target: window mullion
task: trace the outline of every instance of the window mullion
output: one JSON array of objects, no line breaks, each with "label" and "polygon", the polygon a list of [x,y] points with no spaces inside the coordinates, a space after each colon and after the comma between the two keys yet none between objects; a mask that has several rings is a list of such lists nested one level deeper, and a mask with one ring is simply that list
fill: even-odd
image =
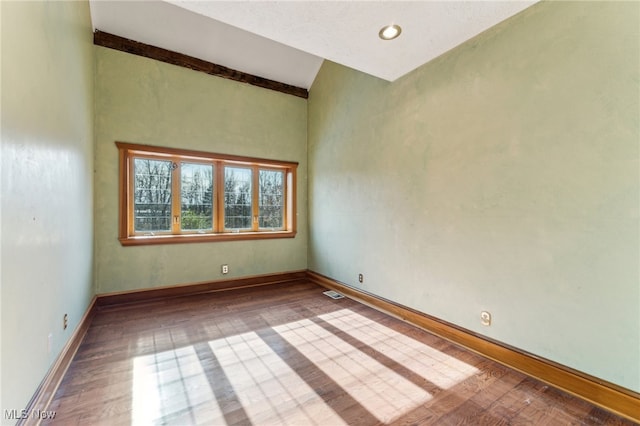
[{"label": "window mullion", "polygon": [[214,175],[215,173],[214,188],[215,196],[214,215],[215,223],[214,232],[219,233],[224,232],[224,190],[225,186],[224,181],[224,162],[220,161],[214,161]]},{"label": "window mullion", "polygon": [[128,182],[127,188],[126,201],[123,199],[124,203],[125,201],[127,205],[128,224],[127,222],[128,235],[133,235],[135,226],[134,227],[135,219],[134,203],[135,197],[135,174],[133,157],[127,152],[123,159],[126,163],[126,168],[125,168],[127,174],[126,178]]},{"label": "window mullion", "polygon": [[259,183],[259,171],[258,166],[253,166],[252,169],[252,231],[257,232],[259,229],[259,190],[260,192]]},{"label": "window mullion", "polygon": [[172,160],[172,180],[171,189],[172,211],[172,221],[171,230],[172,234],[179,234],[181,230],[181,171],[179,159],[174,157]]},{"label": "window mullion", "polygon": [[289,216],[290,212],[289,209],[290,205],[289,194],[289,188],[290,170],[287,169],[283,171],[283,215],[282,226],[284,230],[289,229]]}]

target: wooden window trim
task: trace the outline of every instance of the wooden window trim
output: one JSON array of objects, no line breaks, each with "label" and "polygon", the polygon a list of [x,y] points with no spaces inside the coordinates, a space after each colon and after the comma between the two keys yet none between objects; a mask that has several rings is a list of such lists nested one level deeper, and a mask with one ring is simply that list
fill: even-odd
[{"label": "wooden window trim", "polygon": [[[119,152],[119,241],[124,246],[226,241],[274,239],[279,238],[293,238],[296,234],[296,182],[297,162],[282,161],[173,148],[169,148],[122,142],[115,142]],[[134,218],[132,187],[132,177],[133,160],[137,157],[155,158],[176,161],[199,162],[214,165],[213,213],[214,211],[213,232],[201,234],[185,231],[177,234],[174,226],[172,232],[153,235],[139,235],[133,232]],[[226,166],[250,167],[254,170],[265,169],[285,171],[284,229],[273,231],[256,227],[250,231],[230,232],[224,229],[224,184],[224,168]],[[180,186],[179,179],[172,179],[172,201],[174,213],[180,211],[180,200],[179,196]],[[254,207],[254,217],[257,210],[257,196],[251,195],[255,198]],[[255,185],[252,189],[252,194],[257,194],[259,188]],[[258,179],[255,171],[253,179]]]}]

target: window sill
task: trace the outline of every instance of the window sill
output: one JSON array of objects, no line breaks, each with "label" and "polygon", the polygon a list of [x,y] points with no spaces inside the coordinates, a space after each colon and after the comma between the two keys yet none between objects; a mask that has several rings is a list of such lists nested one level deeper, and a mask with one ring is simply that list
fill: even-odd
[{"label": "window sill", "polygon": [[246,240],[257,240],[287,238],[294,238],[297,233],[293,231],[277,231],[273,232],[253,232],[231,233],[209,234],[162,235],[148,236],[135,236],[118,238],[122,246],[141,246],[146,245],[169,244],[194,243],[211,242]]}]

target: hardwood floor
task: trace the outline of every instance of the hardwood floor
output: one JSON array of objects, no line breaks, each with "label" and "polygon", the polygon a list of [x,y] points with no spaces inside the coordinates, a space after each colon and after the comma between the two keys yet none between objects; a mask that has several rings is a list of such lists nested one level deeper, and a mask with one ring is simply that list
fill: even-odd
[{"label": "hardwood floor", "polygon": [[323,288],[301,280],[300,282],[99,308],[87,333],[49,408],[57,417],[42,423],[69,425],[187,424],[220,425],[334,425],[419,424],[456,425],[461,424],[484,425],[632,425],[633,423],[373,309],[346,298],[334,300],[322,294]]}]

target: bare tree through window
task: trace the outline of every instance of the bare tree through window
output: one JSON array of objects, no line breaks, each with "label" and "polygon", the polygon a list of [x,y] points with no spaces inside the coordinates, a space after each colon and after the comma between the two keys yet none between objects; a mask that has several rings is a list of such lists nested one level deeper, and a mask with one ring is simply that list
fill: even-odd
[{"label": "bare tree through window", "polygon": [[284,172],[271,170],[259,170],[259,227],[264,228],[279,229],[283,227],[284,219]]},{"label": "bare tree through window", "polygon": [[252,229],[252,195],[251,191],[252,175],[252,170],[247,168],[231,167],[225,167],[225,201],[224,205],[225,217],[225,229]]},{"label": "bare tree through window", "polygon": [[145,232],[169,231],[171,227],[171,197],[172,171],[173,163],[169,161],[136,158],[134,165],[135,182],[134,187],[134,222],[135,230]]},{"label": "bare tree through window", "polygon": [[182,162],[181,167],[181,230],[194,230],[201,231],[213,229],[213,165],[188,163]]}]

